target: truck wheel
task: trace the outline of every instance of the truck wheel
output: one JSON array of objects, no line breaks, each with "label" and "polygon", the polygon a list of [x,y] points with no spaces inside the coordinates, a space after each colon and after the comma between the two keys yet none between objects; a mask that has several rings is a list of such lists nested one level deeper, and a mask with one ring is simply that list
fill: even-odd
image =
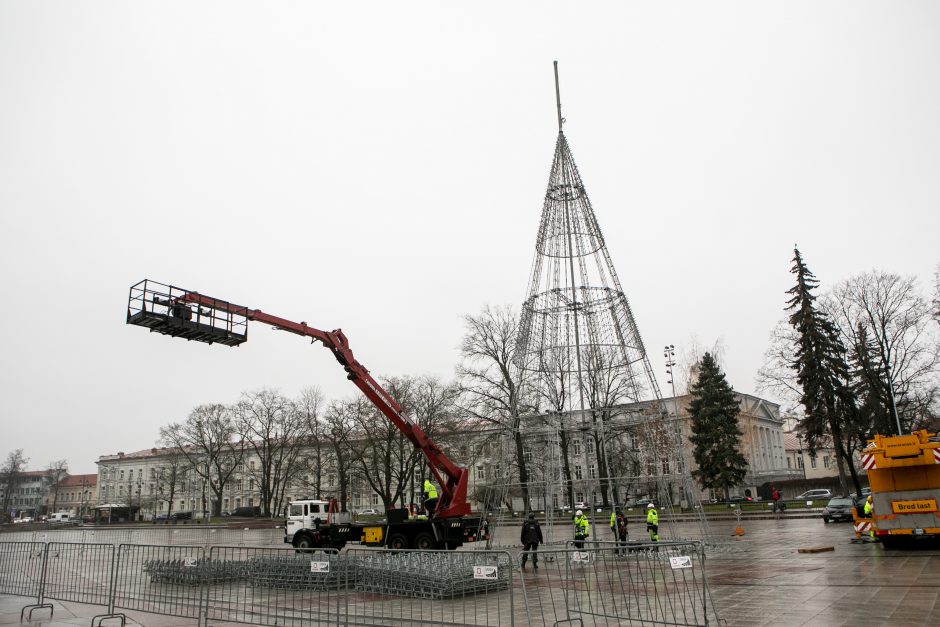
[{"label": "truck wheel", "polygon": [[389,536],[387,546],[393,549],[408,549],[408,542],[407,537],[403,534],[398,533]]},{"label": "truck wheel", "polygon": [[309,534],[305,533],[295,539],[294,543],[294,547],[300,551],[312,549],[318,547],[319,543]]},{"label": "truck wheel", "polygon": [[424,550],[433,550],[437,548],[437,544],[434,537],[431,533],[423,532],[415,535],[414,546],[415,549]]}]

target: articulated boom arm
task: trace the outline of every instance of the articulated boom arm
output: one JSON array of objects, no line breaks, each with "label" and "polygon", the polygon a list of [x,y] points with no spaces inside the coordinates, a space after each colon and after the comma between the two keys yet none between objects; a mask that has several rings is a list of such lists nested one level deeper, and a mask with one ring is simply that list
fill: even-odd
[{"label": "articulated boom arm", "polygon": [[254,309],[249,309],[193,292],[185,292],[182,296],[176,297],[176,301],[196,305],[201,309],[217,310],[244,316],[249,320],[265,323],[275,328],[319,341],[332,352],[337,361],[346,369],[347,376],[414,446],[421,450],[427,459],[430,468],[442,490],[435,516],[443,518],[464,516],[471,512],[466,499],[468,476],[467,470],[453,463],[416,423],[403,415],[401,406],[371,376],[366,368],[355,359],[347,338],[340,328],[327,332],[309,326],[304,322],[297,323]]}]

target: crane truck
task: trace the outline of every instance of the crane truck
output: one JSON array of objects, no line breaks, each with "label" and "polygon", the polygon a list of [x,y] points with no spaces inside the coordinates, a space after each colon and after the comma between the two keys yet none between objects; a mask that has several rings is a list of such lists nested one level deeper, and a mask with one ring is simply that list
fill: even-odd
[{"label": "crane truck", "polygon": [[369,523],[351,522],[348,512],[340,512],[336,500],[300,500],[290,503],[284,541],[299,549],[327,547],[341,549],[348,542],[395,548],[440,549],[456,549],[464,543],[485,539],[487,527],[481,517],[472,515],[467,499],[468,471],[448,458],[437,444],[412,420],[404,414],[402,408],[355,357],[343,330],[324,331],[307,325],[191,291],[146,279],[130,287],[126,323],[147,328],[152,332],[199,342],[235,347],[247,341],[247,322],[254,321],[319,342],[330,351],[347,373],[347,377],[424,457],[431,474],[441,488],[441,494],[429,516],[410,516],[407,509],[389,509],[385,521]]},{"label": "crane truck", "polygon": [[926,430],[921,430],[907,435],[889,436],[875,435],[861,455],[861,465],[867,470],[872,498],[872,525],[876,535],[886,550],[904,541],[925,538],[940,538],[940,512],[937,507],[940,500],[940,439]]}]

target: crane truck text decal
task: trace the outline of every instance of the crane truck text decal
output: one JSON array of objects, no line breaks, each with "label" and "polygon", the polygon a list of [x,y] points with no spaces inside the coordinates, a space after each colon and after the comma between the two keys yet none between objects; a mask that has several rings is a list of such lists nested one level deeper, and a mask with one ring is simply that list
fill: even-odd
[{"label": "crane truck text decal", "polygon": [[935,512],[938,510],[936,500],[932,499],[921,499],[923,500],[892,501],[892,511],[897,514],[916,513],[924,513]]}]

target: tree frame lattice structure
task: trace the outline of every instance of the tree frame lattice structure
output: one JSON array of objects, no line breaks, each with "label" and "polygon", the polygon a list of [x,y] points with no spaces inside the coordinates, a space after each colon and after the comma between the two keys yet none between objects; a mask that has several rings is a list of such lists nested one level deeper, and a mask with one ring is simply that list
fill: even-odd
[{"label": "tree frame lattice structure", "polygon": [[[561,458],[561,469],[541,478],[547,485],[557,474],[559,486],[570,505],[576,488],[589,502],[600,491],[604,506],[620,505],[630,495],[617,494],[617,485],[646,485],[660,508],[670,513],[675,503],[690,507],[695,492],[684,456],[682,436],[674,404],[665,404],[632,311],[612,262],[604,237],[563,131],[560,96],[558,100],[559,131],[543,207],[527,296],[523,304],[515,353],[521,379],[529,389],[538,412],[555,417],[544,425],[557,434],[549,439],[552,458]],[[612,407],[646,400],[651,404],[647,417],[626,428],[610,422]],[[630,440],[630,449],[643,453],[626,473],[616,463],[622,447],[609,456],[617,438]],[[709,533],[700,507],[696,517],[702,538]],[[556,96],[558,91],[556,63]]]}]

